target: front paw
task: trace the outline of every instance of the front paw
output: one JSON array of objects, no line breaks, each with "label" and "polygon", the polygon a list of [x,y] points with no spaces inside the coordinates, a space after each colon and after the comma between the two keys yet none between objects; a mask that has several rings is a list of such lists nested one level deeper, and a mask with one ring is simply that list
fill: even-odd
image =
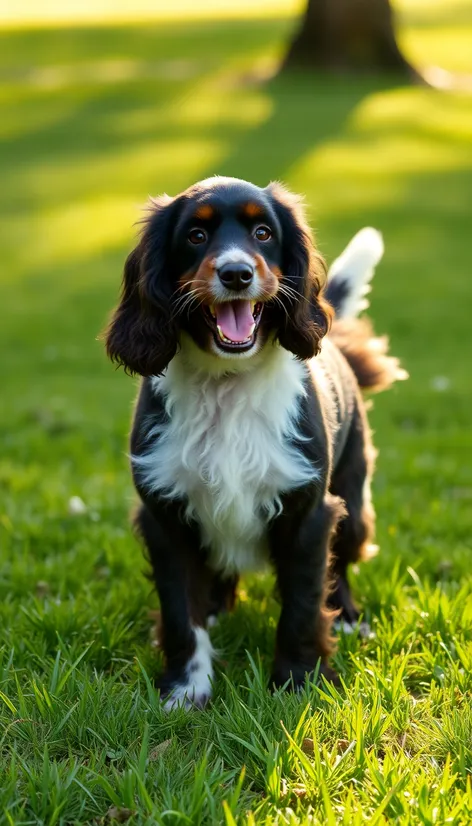
[{"label": "front paw", "polygon": [[209,675],[205,675],[206,679],[192,679],[191,674],[187,677],[184,675],[178,679],[170,675],[164,675],[158,683],[163,709],[168,712],[176,708],[181,708],[187,711],[194,709],[203,709],[211,698],[211,684]]},{"label": "front paw", "polygon": [[349,635],[357,633],[361,639],[370,639],[375,638],[375,634],[368,623],[364,621],[361,622],[357,621],[354,623],[349,622],[342,618],[340,618],[333,623],[333,630],[338,633],[342,633],[346,635]]},{"label": "front paw", "polygon": [[183,684],[174,686],[168,694],[161,696],[163,703],[163,709],[167,712],[171,711],[176,708],[181,708],[187,711],[194,709],[203,709],[210,699],[211,695],[210,691],[206,692],[197,691],[193,686]]},{"label": "front paw", "polygon": [[169,711],[178,707],[188,710],[197,708],[201,709],[207,704],[211,696],[213,672],[211,660],[206,651],[197,646],[194,653],[182,669],[166,672],[159,682],[164,711]]},{"label": "front paw", "polygon": [[284,688],[289,691],[299,691],[305,686],[307,678],[311,681],[315,679],[319,683],[322,677],[336,685],[339,685],[339,678],[335,671],[325,662],[319,662],[318,664],[310,667],[299,663],[292,663],[276,664],[273,671],[270,679],[269,686],[276,689]]},{"label": "front paw", "polygon": [[169,711],[177,707],[187,710],[195,708],[203,708],[211,697],[213,672],[212,661],[213,651],[208,634],[203,628],[194,628],[195,644],[194,651],[184,665],[174,669],[167,669],[160,682],[161,694],[164,710]]}]

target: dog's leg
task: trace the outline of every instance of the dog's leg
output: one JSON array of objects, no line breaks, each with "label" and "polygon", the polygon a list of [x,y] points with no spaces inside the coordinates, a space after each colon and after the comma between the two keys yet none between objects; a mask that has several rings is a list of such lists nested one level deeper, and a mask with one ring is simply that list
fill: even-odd
[{"label": "dog's leg", "polygon": [[230,575],[226,577],[219,573],[214,573],[210,593],[210,602],[207,623],[209,627],[216,625],[218,614],[229,612],[233,610],[235,604],[239,577],[238,575]]},{"label": "dog's leg", "polygon": [[[360,406],[355,413],[343,453],[333,474],[330,488],[332,493],[342,498],[346,507],[346,517],[341,520],[333,543],[331,572],[333,577],[333,587],[328,599],[329,606],[341,612],[336,623],[350,633],[359,621],[360,613],[352,598],[347,573],[348,565],[375,554],[376,546],[372,544],[374,536],[375,514],[371,499],[371,480],[374,468],[375,454],[365,413]],[[367,635],[370,631],[367,623],[360,623],[359,630],[362,635]]]},{"label": "dog's leg", "polygon": [[305,514],[292,508],[289,501],[285,503],[283,513],[271,524],[270,539],[271,553],[276,569],[278,588],[282,602],[281,613],[277,630],[275,659],[271,683],[280,686],[290,680],[296,688],[302,686],[306,675],[315,669],[320,659],[320,671],[333,680],[335,675],[326,662],[332,650],[331,628],[332,616],[326,607],[326,582],[329,560],[329,551],[332,535],[342,510],[342,503],[329,495]]},{"label": "dog's leg", "polygon": [[165,655],[166,669],[159,683],[166,711],[180,705],[188,709],[194,706],[203,707],[211,696],[211,682],[213,675],[212,658],[213,652],[206,626],[206,622],[211,604],[211,592],[213,573],[208,569],[195,529],[179,519],[178,508],[171,503],[161,506],[152,504],[152,511],[145,505],[141,506],[135,518],[136,529],[144,541],[149,554],[160,602],[161,614],[160,641]]}]

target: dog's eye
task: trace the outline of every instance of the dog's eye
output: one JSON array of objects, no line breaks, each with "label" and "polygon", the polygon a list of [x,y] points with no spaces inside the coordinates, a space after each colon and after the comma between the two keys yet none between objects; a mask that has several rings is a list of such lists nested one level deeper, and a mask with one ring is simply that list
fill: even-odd
[{"label": "dog's eye", "polygon": [[271,239],[272,233],[270,229],[266,226],[258,226],[254,231],[254,235],[257,240],[262,241],[267,241]]},{"label": "dog's eye", "polygon": [[208,237],[206,232],[202,229],[198,228],[193,228],[188,234],[188,239],[192,244],[197,245],[205,243]]}]

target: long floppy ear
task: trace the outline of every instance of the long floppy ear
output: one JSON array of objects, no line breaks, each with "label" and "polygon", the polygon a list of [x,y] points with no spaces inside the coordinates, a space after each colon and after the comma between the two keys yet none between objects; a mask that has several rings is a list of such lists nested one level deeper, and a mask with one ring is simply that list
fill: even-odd
[{"label": "long floppy ear", "polygon": [[[318,354],[321,348],[321,341],[329,329],[332,317],[332,310],[322,297],[321,293],[326,280],[326,267],[322,257],[315,248],[311,232],[305,217],[300,198],[289,191],[279,183],[271,183],[267,188],[282,229],[282,282],[281,299],[286,310],[282,319],[278,334],[278,339],[281,345],[301,359],[308,359]],[[283,289],[284,285],[288,288],[284,295]]]},{"label": "long floppy ear", "polygon": [[114,312],[105,334],[107,355],[128,373],[145,376],[158,375],[164,370],[176,353],[178,342],[178,332],[171,310],[171,300],[173,288],[167,262],[170,231],[178,200],[164,196],[151,202],[150,213],[144,224],[144,230],[138,245],[127,258],[124,269],[120,302]]}]

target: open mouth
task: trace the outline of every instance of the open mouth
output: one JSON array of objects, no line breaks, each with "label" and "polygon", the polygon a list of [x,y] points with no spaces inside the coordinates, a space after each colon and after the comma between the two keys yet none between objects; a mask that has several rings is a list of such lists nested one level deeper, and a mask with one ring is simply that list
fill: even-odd
[{"label": "open mouth", "polygon": [[235,300],[204,306],[204,317],[214,336],[217,345],[222,349],[228,351],[242,351],[249,350],[254,344],[263,309],[263,303],[247,300]]}]

